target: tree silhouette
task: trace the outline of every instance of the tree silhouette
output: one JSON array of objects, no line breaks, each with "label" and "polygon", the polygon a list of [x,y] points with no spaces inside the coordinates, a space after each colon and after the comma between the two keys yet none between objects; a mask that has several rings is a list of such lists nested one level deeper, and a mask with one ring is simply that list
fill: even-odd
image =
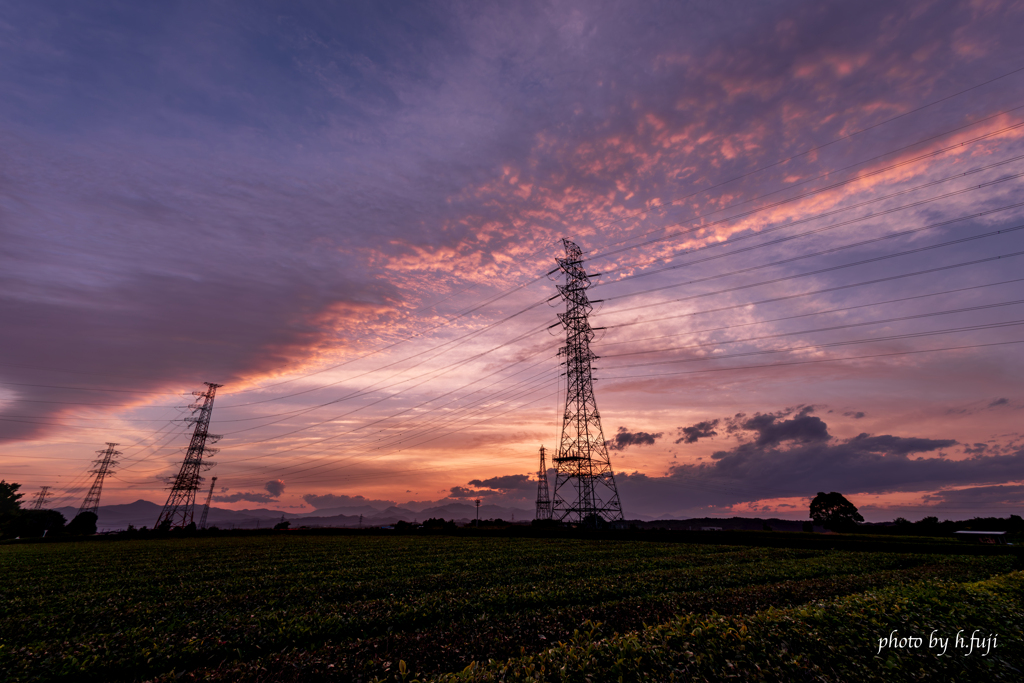
[{"label": "tree silhouette", "polygon": [[65,517],[56,510],[23,510],[15,523],[12,527],[17,535],[24,538],[39,537],[58,534],[64,530],[66,521]]},{"label": "tree silhouette", "polygon": [[20,515],[20,500],[24,495],[17,492],[21,484],[13,483],[8,483],[4,480],[0,480],[0,536],[4,535],[8,532],[15,521]]},{"label": "tree silhouette", "polygon": [[859,513],[856,507],[840,493],[836,492],[825,493],[820,491],[810,504],[810,516],[814,522],[834,531],[846,531],[854,529],[857,523],[865,520]]},{"label": "tree silhouette", "polygon": [[80,513],[67,525],[65,529],[68,534],[75,535],[90,535],[95,534],[97,529],[96,524],[98,517],[94,512],[88,511]]}]

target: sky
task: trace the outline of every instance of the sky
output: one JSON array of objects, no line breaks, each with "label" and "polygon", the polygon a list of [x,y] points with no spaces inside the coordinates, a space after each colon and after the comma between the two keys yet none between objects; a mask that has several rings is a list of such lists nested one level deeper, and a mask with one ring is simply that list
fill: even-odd
[{"label": "sky", "polygon": [[596,399],[625,518],[753,515],[806,518],[808,502],[819,491],[840,491],[871,521],[1019,514],[1024,507],[1024,194],[1024,6],[1014,2],[728,2],[274,3],[0,2],[0,476],[29,495],[52,486],[51,506],[79,504],[91,482],[95,451],[117,442],[120,463],[104,484],[102,504],[165,500],[189,441],[192,393],[217,383],[211,431],[222,436],[206,477],[217,476],[216,505],[298,512],[371,502],[381,505],[472,500],[532,509],[540,446],[557,449],[565,397],[557,263],[566,237],[582,247],[592,282]]}]

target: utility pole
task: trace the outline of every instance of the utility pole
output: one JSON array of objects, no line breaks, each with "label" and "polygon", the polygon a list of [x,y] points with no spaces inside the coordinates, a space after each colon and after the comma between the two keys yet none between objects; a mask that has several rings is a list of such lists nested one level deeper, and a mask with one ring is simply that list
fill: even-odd
[{"label": "utility pole", "polygon": [[545,449],[542,445],[540,448],[540,464],[538,472],[538,488],[535,518],[539,520],[552,520],[552,506],[550,497],[546,472],[546,466]]},{"label": "utility pole", "polygon": [[206,445],[208,441],[212,444],[221,437],[208,433],[216,389],[223,386],[206,382],[208,389],[204,392],[197,391],[192,394],[203,400],[189,405],[194,415],[184,420],[195,425],[188,449],[180,470],[172,485],[168,499],[156,523],[156,529],[166,522],[173,528],[183,528],[194,522],[195,497],[202,478],[199,471],[210,467],[213,463],[203,461],[204,455],[212,455],[217,450]]},{"label": "utility pole", "polygon": [[50,486],[42,486],[39,492],[37,492],[31,508],[33,510],[42,510],[46,499],[50,494],[49,492]]},{"label": "utility pole", "polygon": [[211,480],[211,484],[209,493],[203,509],[199,526],[199,529],[205,529],[207,525],[207,519],[217,477],[215,475]]},{"label": "utility pole", "polygon": [[475,500],[476,510],[476,526],[479,527],[479,510],[481,503],[481,499],[477,499]]},{"label": "utility pole", "polygon": [[91,512],[98,515],[98,510],[104,478],[111,473],[112,467],[118,463],[113,457],[122,454],[115,450],[116,443],[107,442],[107,449],[96,451],[100,457],[95,461],[96,469],[91,470],[96,476],[90,489],[78,513],[80,515],[85,512]]},{"label": "utility pole", "polygon": [[558,316],[566,332],[566,346],[558,350],[565,358],[567,388],[561,439],[557,455],[554,459],[556,475],[552,505],[552,517],[558,520],[596,527],[600,521],[622,521],[623,515],[597,408],[593,387],[592,363],[597,357],[589,347],[595,333],[587,320],[592,307],[586,292],[591,283],[583,265],[581,247],[564,238],[565,258],[555,259],[566,277],[566,284],[557,287],[566,304],[566,312]]}]

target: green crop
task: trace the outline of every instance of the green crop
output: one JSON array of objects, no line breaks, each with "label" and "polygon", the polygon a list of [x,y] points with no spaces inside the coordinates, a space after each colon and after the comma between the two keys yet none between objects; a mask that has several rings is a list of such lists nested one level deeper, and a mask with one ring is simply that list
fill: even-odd
[{"label": "green crop", "polygon": [[[938,581],[884,589],[783,610],[770,609],[745,616],[690,615],[625,635],[610,632],[600,623],[587,623],[566,641],[535,655],[523,655],[503,662],[471,663],[461,672],[428,678],[432,683],[590,683],[594,681],[836,681],[890,682],[895,681],[1019,681],[1024,660],[1024,571],[973,584]],[[891,634],[919,637],[916,644],[885,648],[878,643]],[[966,641],[972,633],[992,647],[956,646],[957,633]],[[950,639],[947,645],[929,646],[933,637]]]},{"label": "green crop", "polygon": [[1012,556],[979,557],[564,539],[278,535],[271,536],[198,538],[1,546],[0,562],[0,681],[170,681],[174,680],[331,681],[411,680],[463,669],[472,663],[538,655],[601,622],[600,636],[643,632],[681,616],[748,615],[875,589],[979,580],[1011,571]]}]

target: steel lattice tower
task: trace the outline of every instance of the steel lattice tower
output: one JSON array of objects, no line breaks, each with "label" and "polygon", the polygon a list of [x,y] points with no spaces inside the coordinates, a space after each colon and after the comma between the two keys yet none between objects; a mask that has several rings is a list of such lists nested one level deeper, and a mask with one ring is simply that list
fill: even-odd
[{"label": "steel lattice tower", "polygon": [[198,529],[205,529],[206,527],[208,514],[217,477],[215,475],[211,480],[211,485],[208,497],[205,503]]},{"label": "steel lattice tower", "polygon": [[111,468],[118,463],[113,457],[122,454],[115,450],[116,443],[107,442],[107,449],[96,452],[101,456],[95,462],[97,468],[91,471],[97,475],[78,513],[80,515],[85,512],[92,512],[98,515],[98,510],[104,477],[111,473]]},{"label": "steel lattice tower", "polygon": [[202,479],[200,472],[214,463],[203,461],[204,455],[212,455],[217,450],[206,445],[208,441],[213,444],[221,436],[208,434],[216,390],[220,385],[206,382],[208,389],[204,392],[197,391],[192,393],[203,401],[194,403],[189,406],[194,416],[184,419],[195,424],[189,447],[179,473],[173,482],[168,499],[156,523],[157,529],[166,522],[172,528],[183,528],[194,522],[195,497]]},{"label": "steel lattice tower", "polygon": [[552,519],[552,506],[549,491],[546,470],[545,448],[541,445],[540,450],[540,464],[538,474],[538,489],[535,518],[541,520],[548,520]]},{"label": "steel lattice tower", "polygon": [[42,510],[46,499],[50,494],[49,492],[50,486],[42,486],[40,490],[36,495],[31,510]]},{"label": "steel lattice tower", "polygon": [[567,388],[561,440],[555,461],[556,475],[552,505],[553,518],[563,521],[595,526],[600,518],[606,521],[621,521],[623,515],[595,400],[591,362],[597,358],[589,347],[594,334],[587,318],[592,308],[586,292],[591,283],[584,268],[581,248],[570,240],[563,239],[566,257],[556,261],[566,276],[566,283],[557,287],[566,304],[566,312],[558,316],[566,331],[566,346],[558,351],[565,357]]}]

